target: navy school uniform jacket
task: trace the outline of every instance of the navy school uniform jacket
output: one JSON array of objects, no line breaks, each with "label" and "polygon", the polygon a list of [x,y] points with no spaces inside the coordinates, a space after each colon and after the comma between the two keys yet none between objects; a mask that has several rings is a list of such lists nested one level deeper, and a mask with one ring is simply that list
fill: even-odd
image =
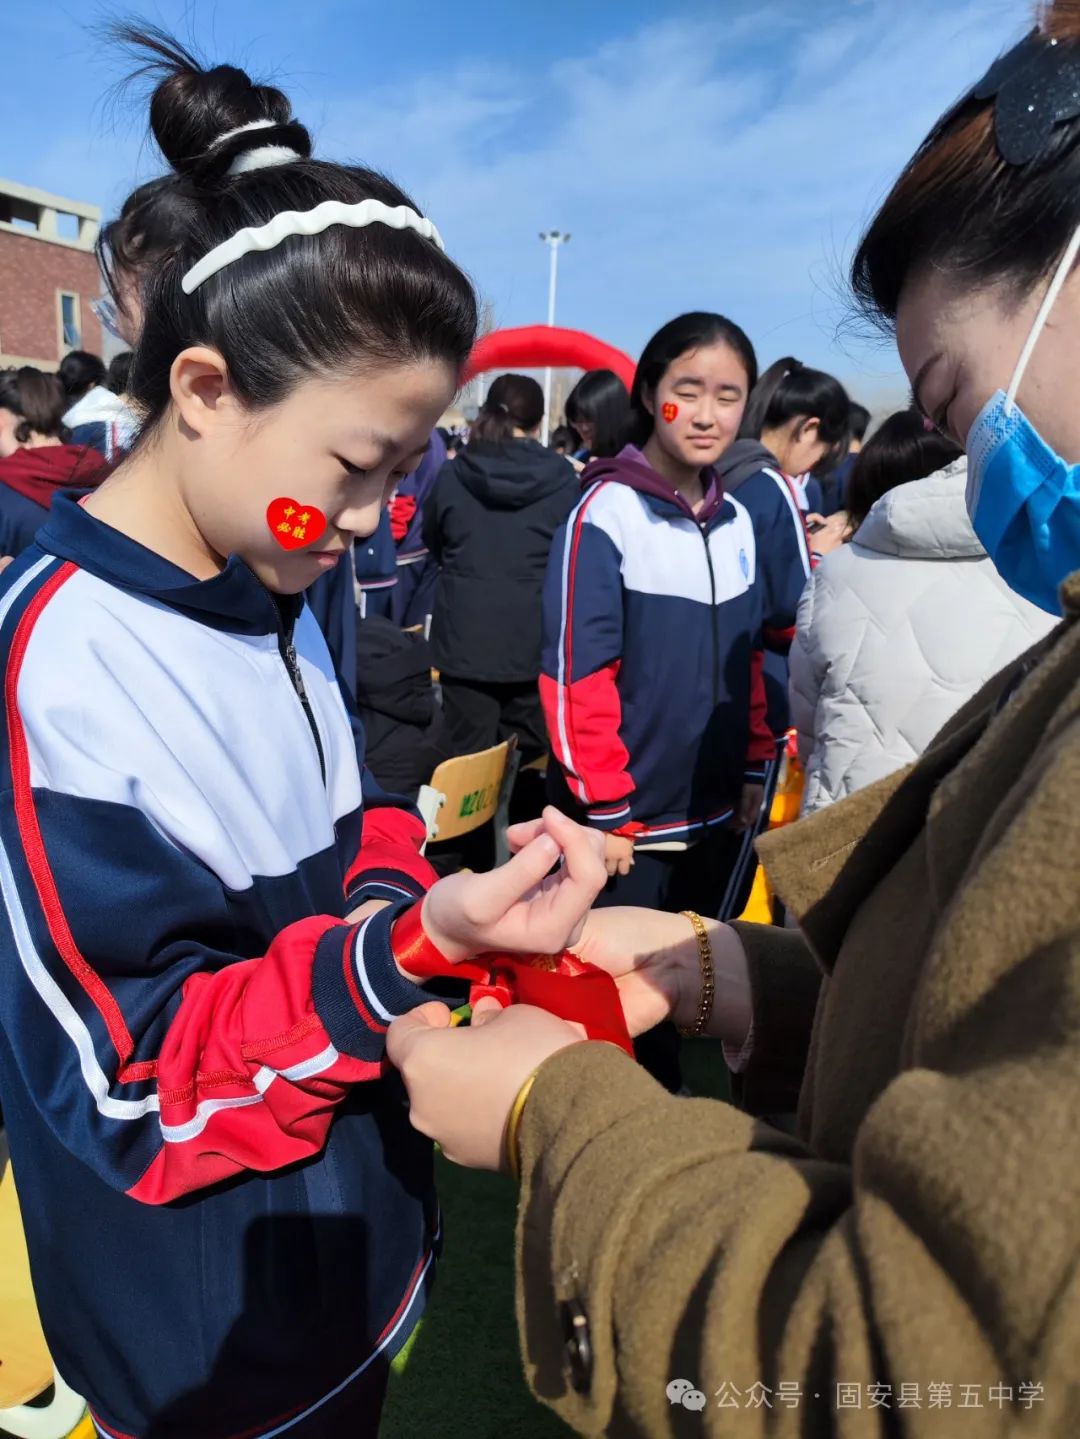
[{"label": "navy school uniform jacket", "polygon": [[763,586],[764,625],[763,634],[765,649],[763,669],[769,728],[779,741],[789,727],[788,653],[795,634],[797,607],[813,566],[804,517],[792,485],[780,470],[774,455],[756,439],[734,441],[715,467],[726,492],[733,495],[749,512],[754,529],[759,571]]},{"label": "navy school uniform jacket", "polygon": [[730,819],[747,781],[761,782],[764,766],[776,753],[765,719],[761,642],[763,590],[751,517],[740,503],[726,496],[714,477],[704,508],[696,515],[631,445],[614,458],[595,461],[583,472],[584,494],[553,542],[544,591],[542,701],[563,786],[557,776],[553,796],[583,810],[590,825],[633,834],[636,844],[691,843]]},{"label": "navy school uniform jacket", "polygon": [[[313,1417],[327,1397],[394,1354],[415,1324],[431,1274],[438,1229],[429,1144],[410,1128],[402,1089],[383,1059],[388,1022],[432,995],[402,978],[390,955],[389,926],[433,878],[419,852],[424,825],[363,777],[325,640],[301,599],[274,597],[237,556],[215,578],[200,582],[59,495],[45,527],[0,582],[0,655],[7,694],[0,831],[0,1086],[40,1311],[51,1353],[69,1384],[89,1397],[104,1435],[249,1436],[322,1433]],[[394,901],[359,927],[342,922],[349,909],[374,896]]]}]

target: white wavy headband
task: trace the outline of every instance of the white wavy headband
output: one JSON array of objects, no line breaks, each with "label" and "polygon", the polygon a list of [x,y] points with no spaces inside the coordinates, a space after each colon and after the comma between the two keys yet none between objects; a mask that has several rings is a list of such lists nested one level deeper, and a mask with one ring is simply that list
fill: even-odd
[{"label": "white wavy headband", "polygon": [[409,229],[434,242],[441,250],[445,249],[441,236],[433,223],[406,205],[390,207],[375,198],[349,205],[329,199],[308,211],[284,211],[260,227],[246,227],[212,250],[187,271],[182,279],[182,290],[189,295],[215,273],[251,252],[271,250],[292,234],[314,235],[337,223],[360,229],[374,223],[381,223],[396,229]]}]

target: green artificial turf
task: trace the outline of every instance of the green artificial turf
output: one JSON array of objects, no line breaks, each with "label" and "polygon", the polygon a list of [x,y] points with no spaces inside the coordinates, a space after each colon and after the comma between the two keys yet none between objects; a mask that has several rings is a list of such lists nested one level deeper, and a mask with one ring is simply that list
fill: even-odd
[{"label": "green artificial turf", "polygon": [[[430,1307],[409,1345],[395,1363],[379,1439],[487,1439],[554,1439],[572,1433],[554,1414],[531,1397],[522,1376],[514,1311],[513,1244],[517,1191],[506,1176],[462,1170],[437,1155],[436,1172],[444,1218],[445,1246]],[[728,1098],[727,1072],[717,1043],[697,1040],[682,1047],[685,1082],[694,1094]]]}]

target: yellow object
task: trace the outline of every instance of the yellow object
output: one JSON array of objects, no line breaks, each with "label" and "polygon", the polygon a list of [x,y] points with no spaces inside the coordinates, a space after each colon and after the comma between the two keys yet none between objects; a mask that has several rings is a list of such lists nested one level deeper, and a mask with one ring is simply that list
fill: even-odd
[{"label": "yellow object", "polygon": [[[19,1203],[4,1137],[0,1131],[0,1435],[12,1435],[22,1439],[93,1439],[93,1426],[85,1412],[84,1401],[70,1390],[54,1367],[42,1330],[33,1291]],[[54,1386],[54,1394],[49,1404],[23,1407],[36,1400]]]},{"label": "yellow object", "polygon": [[682,1034],[689,1037],[699,1035],[704,1032],[712,1012],[715,990],[714,970],[710,940],[703,921],[696,912],[686,910],[680,912],[681,916],[689,920],[694,930],[697,942],[702,981],[701,999],[694,1025],[680,1028]]},{"label": "yellow object", "polygon": [[505,1135],[505,1149],[509,1170],[516,1182],[520,1179],[519,1129],[524,1109],[537,1075],[538,1070],[534,1070],[521,1087],[515,1099],[508,1118]]},{"label": "yellow object", "polygon": [[417,803],[427,825],[429,841],[454,839],[469,833],[495,817],[506,778],[511,754],[516,748],[516,740],[509,740],[486,750],[444,761],[436,769],[429,783],[421,788]]},{"label": "yellow object", "polygon": [[[789,745],[781,763],[781,769],[769,817],[768,830],[774,830],[799,819],[805,781],[804,769],[794,749],[794,743],[789,739]],[[763,867],[758,864],[750,895],[740,919],[750,923],[769,924],[773,922],[774,896]]]},{"label": "yellow object", "polygon": [[53,1379],[53,1366],[41,1327],[34,1297],[20,1211],[11,1166],[7,1164],[0,1182],[0,1410],[23,1404],[47,1390]]}]

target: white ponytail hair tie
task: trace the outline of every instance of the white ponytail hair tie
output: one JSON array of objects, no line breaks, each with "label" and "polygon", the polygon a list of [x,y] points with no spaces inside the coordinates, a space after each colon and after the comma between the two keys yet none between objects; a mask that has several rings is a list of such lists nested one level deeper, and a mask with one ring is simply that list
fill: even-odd
[{"label": "white ponytail hair tie", "polygon": [[242,152],[235,157],[227,168],[226,175],[233,176],[303,159],[301,154],[290,147],[278,145],[266,145]]},{"label": "white ponytail hair tie", "polygon": [[254,130],[266,128],[275,128],[280,122],[270,119],[258,119],[230,129],[218,135],[211,143],[210,148],[214,149],[237,135]]},{"label": "white ponytail hair tie", "polygon": [[212,275],[251,252],[271,250],[291,235],[315,235],[336,224],[343,224],[353,228],[363,228],[374,223],[381,223],[396,229],[412,230],[436,244],[441,251],[445,249],[441,236],[433,223],[406,205],[391,207],[376,199],[368,199],[351,205],[329,199],[306,212],[292,211],[281,212],[263,226],[244,228],[212,250],[186,272],[181,281],[184,293],[190,294]]}]

